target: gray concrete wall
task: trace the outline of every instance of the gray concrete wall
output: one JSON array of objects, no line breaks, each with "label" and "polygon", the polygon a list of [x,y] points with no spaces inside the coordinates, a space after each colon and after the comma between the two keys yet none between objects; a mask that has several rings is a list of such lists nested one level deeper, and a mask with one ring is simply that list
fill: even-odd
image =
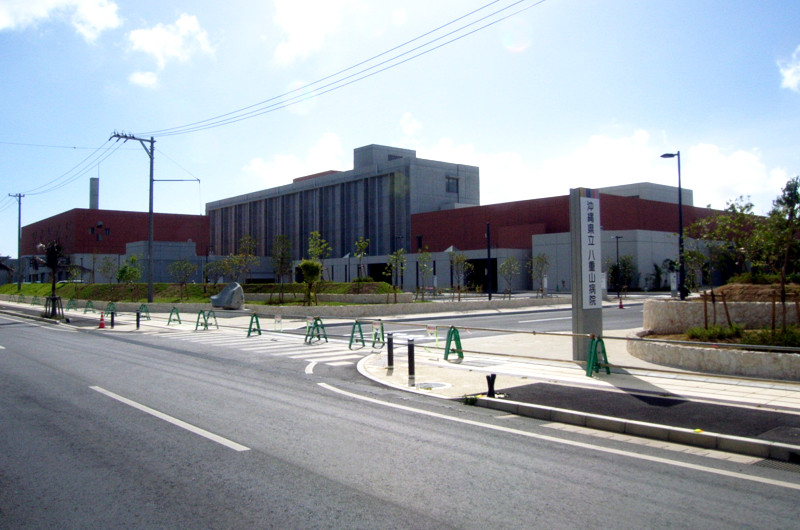
[{"label": "gray concrete wall", "polygon": [[[636,274],[635,283],[631,287],[651,290],[658,288],[653,286],[654,265],[661,266],[666,258],[677,260],[678,248],[677,235],[672,233],[640,230],[631,230],[627,231],[602,231],[602,269],[605,274],[610,265],[616,263],[617,253],[615,236],[621,236],[619,243],[619,256],[633,255]],[[550,259],[550,268],[548,274],[549,290],[554,291],[557,284],[560,288],[570,289],[570,250],[568,233],[537,235],[532,236],[532,256],[544,252]],[[667,272],[663,271],[662,284],[667,283]],[[692,248],[691,242],[687,241],[687,249]],[[565,286],[560,283],[565,281]]]}]

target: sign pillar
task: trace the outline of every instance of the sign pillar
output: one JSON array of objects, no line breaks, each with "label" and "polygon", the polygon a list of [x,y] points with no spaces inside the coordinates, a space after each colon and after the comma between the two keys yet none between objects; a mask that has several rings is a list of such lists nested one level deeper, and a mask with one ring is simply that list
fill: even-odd
[{"label": "sign pillar", "polygon": [[[592,189],[578,188],[570,190],[569,202],[570,208],[571,273],[572,291],[572,330],[574,334],[592,334],[602,337],[602,265],[600,209],[599,191]],[[590,339],[585,337],[573,337],[573,360],[587,361]]]}]

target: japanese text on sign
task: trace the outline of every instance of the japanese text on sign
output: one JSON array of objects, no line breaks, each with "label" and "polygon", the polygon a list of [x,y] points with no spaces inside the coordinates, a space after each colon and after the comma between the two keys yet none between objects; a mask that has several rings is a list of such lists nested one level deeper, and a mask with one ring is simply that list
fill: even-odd
[{"label": "japanese text on sign", "polygon": [[581,230],[581,264],[583,279],[583,309],[598,309],[602,308],[601,261],[600,204],[598,198],[580,197]]}]

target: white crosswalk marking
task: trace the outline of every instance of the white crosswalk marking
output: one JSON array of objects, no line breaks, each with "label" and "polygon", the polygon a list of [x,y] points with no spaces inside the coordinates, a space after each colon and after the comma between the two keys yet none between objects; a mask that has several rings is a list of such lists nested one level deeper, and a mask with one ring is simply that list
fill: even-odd
[{"label": "white crosswalk marking", "polygon": [[239,331],[219,330],[175,330],[168,333],[146,332],[145,335],[155,335],[170,339],[190,342],[207,346],[221,346],[254,354],[262,354],[266,356],[287,358],[335,366],[342,366],[351,365],[373,350],[369,348],[359,348],[353,351],[349,347],[349,342],[333,340],[329,342],[317,341],[312,344],[307,344],[303,336],[296,334],[287,334],[279,332],[266,332],[261,335],[243,336]]}]

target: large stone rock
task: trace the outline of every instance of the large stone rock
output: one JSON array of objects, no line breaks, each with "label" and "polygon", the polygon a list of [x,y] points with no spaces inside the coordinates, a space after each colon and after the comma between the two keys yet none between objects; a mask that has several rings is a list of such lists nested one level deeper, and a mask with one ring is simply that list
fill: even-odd
[{"label": "large stone rock", "polygon": [[241,310],[244,306],[244,294],[242,286],[236,282],[230,282],[219,294],[210,296],[212,307],[217,308],[232,309]]}]

